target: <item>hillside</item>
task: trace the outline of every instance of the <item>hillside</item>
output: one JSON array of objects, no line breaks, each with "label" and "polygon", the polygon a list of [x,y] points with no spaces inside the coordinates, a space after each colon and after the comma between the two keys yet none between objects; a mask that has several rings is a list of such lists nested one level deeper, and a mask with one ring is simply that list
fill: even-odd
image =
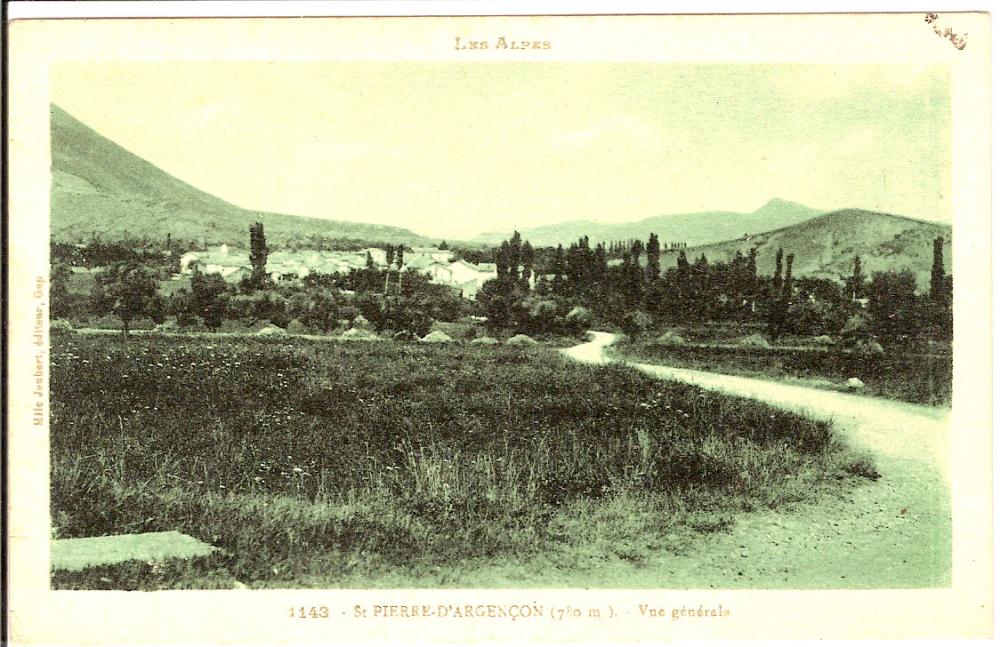
[{"label": "hillside", "polygon": [[[686,254],[691,262],[704,254],[710,263],[729,260],[740,250],[745,254],[755,247],[758,255],[757,268],[760,275],[769,275],[773,272],[775,253],[781,247],[786,254],[794,253],[793,275],[806,276],[835,279],[852,274],[854,255],[861,256],[864,273],[869,276],[874,272],[909,269],[913,271],[921,288],[929,285],[934,238],[941,236],[945,238],[944,257],[946,271],[950,273],[952,235],[951,226],[887,214],[855,209],[848,209],[828,213],[795,225],[739,239],[688,248]],[[661,261],[665,267],[676,263],[676,254],[668,253]]]},{"label": "hillside", "polygon": [[168,233],[176,240],[189,240],[207,243],[246,243],[249,223],[263,222],[269,243],[278,244],[315,236],[420,244],[435,242],[402,228],[253,211],[241,208],[190,186],[100,135],[53,104],[50,111],[52,167],[51,202],[51,238],[61,242],[76,242],[87,239],[96,233],[109,240],[127,235],[135,237],[164,238]]},{"label": "hillside", "polygon": [[[630,223],[603,223],[585,220],[570,221],[522,230],[522,237],[536,246],[552,246],[561,243],[565,246],[585,235],[593,242],[636,239],[647,240],[650,233],[656,233],[662,243],[681,241],[691,246],[723,241],[777,229],[795,224],[816,216],[823,212],[792,202],[774,199],[752,213],[717,211],[657,216]],[[510,236],[510,232],[480,234],[474,241],[495,244]]]}]

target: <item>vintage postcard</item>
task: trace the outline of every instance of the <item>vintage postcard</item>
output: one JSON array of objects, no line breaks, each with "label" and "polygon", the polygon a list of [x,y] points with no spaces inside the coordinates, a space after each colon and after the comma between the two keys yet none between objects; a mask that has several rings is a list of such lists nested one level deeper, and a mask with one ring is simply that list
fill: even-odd
[{"label": "vintage postcard", "polygon": [[12,639],[18,644],[285,644],[351,642],[589,641],[986,637],[992,634],[990,115],[990,21],[986,13],[704,15],[384,16],[47,19],[21,12],[9,28],[9,542]]}]

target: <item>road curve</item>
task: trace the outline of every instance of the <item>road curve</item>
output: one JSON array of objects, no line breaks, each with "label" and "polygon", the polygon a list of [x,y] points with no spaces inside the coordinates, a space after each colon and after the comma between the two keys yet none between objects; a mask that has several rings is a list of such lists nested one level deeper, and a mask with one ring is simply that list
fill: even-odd
[{"label": "road curve", "polygon": [[[860,396],[765,380],[626,361],[626,365],[657,378],[689,383],[710,390],[753,399],[815,419],[831,421],[839,437],[847,444],[870,453],[882,477],[876,482],[856,488],[847,498],[785,513],[755,513],[738,522],[734,534],[743,554],[748,546],[766,547],[739,572],[747,585],[831,587],[830,578],[844,586],[926,586],[943,584],[950,578],[950,498],[948,484],[948,445],[950,410]],[[591,341],[561,351],[569,358],[589,364],[613,363],[605,350],[617,339],[612,333],[591,331]],[[788,543],[777,542],[778,552],[769,549],[775,523]],[[751,584],[752,574],[759,580]]]}]

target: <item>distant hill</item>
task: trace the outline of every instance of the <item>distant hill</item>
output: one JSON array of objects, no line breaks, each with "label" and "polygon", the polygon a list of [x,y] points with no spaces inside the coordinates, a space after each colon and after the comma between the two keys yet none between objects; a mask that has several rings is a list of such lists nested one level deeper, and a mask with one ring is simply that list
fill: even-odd
[{"label": "distant hill", "polygon": [[[634,239],[647,240],[650,233],[656,233],[661,243],[685,242],[690,246],[728,240],[781,228],[798,223],[819,215],[823,211],[775,198],[752,213],[716,211],[657,216],[630,223],[604,223],[585,220],[569,221],[520,231],[522,237],[536,246],[567,245],[586,235],[592,243]],[[474,242],[497,244],[510,236],[511,232],[497,232],[478,235]]]},{"label": "distant hill", "polygon": [[[944,236],[944,257],[946,272],[951,272],[952,226],[894,215],[855,209],[847,209],[828,213],[791,226],[740,239],[687,248],[686,254],[691,263],[703,254],[710,263],[731,260],[738,250],[745,255],[754,247],[758,251],[757,270],[760,275],[770,275],[773,271],[776,251],[781,247],[786,254],[794,252],[793,275],[835,279],[852,274],[854,255],[861,256],[864,273],[870,277],[873,272],[908,269],[914,272],[919,285],[924,288],[929,285],[932,262],[934,237]],[[672,252],[661,258],[661,265],[665,267],[676,263],[677,254]]]},{"label": "distant hill", "polygon": [[176,240],[189,240],[208,243],[228,243],[247,244],[249,223],[263,222],[269,244],[280,244],[313,236],[419,244],[438,243],[402,228],[246,210],[192,187],[95,132],[57,106],[51,105],[52,182],[51,187],[51,238],[60,242],[77,242],[89,239],[96,232],[107,240],[120,239],[127,234],[132,237],[165,238],[168,233]]}]

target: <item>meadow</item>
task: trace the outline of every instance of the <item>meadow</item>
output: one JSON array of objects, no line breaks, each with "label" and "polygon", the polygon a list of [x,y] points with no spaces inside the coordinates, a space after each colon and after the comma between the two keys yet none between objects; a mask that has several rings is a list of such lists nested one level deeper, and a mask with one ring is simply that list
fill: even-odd
[{"label": "meadow", "polygon": [[[763,508],[781,509],[846,491],[877,475],[869,458],[839,444],[827,423],[811,421],[749,401],[651,379],[622,366],[591,367],[574,364],[548,348],[319,341],[300,339],[87,336],[53,330],[51,352],[51,508],[53,537],[78,537],[176,529],[221,548],[214,555],[188,561],[140,562],[53,575],[54,588],[160,589],[167,588],[447,585],[457,573],[494,563],[546,564],[557,573],[581,572],[613,559],[641,568],[652,552],[685,551],[695,539],[729,529],[735,515]],[[565,585],[557,576],[548,585]]]},{"label": "meadow", "polygon": [[868,354],[833,348],[802,348],[760,347],[713,344],[665,344],[652,340],[639,339],[633,342],[619,343],[613,349],[616,356],[635,361],[729,374],[780,380],[789,379],[808,380],[812,386],[850,391],[845,382],[853,377],[862,381],[864,386],[856,391],[862,394],[934,406],[950,405],[952,388],[952,354],[918,349],[889,349],[883,354]]}]

